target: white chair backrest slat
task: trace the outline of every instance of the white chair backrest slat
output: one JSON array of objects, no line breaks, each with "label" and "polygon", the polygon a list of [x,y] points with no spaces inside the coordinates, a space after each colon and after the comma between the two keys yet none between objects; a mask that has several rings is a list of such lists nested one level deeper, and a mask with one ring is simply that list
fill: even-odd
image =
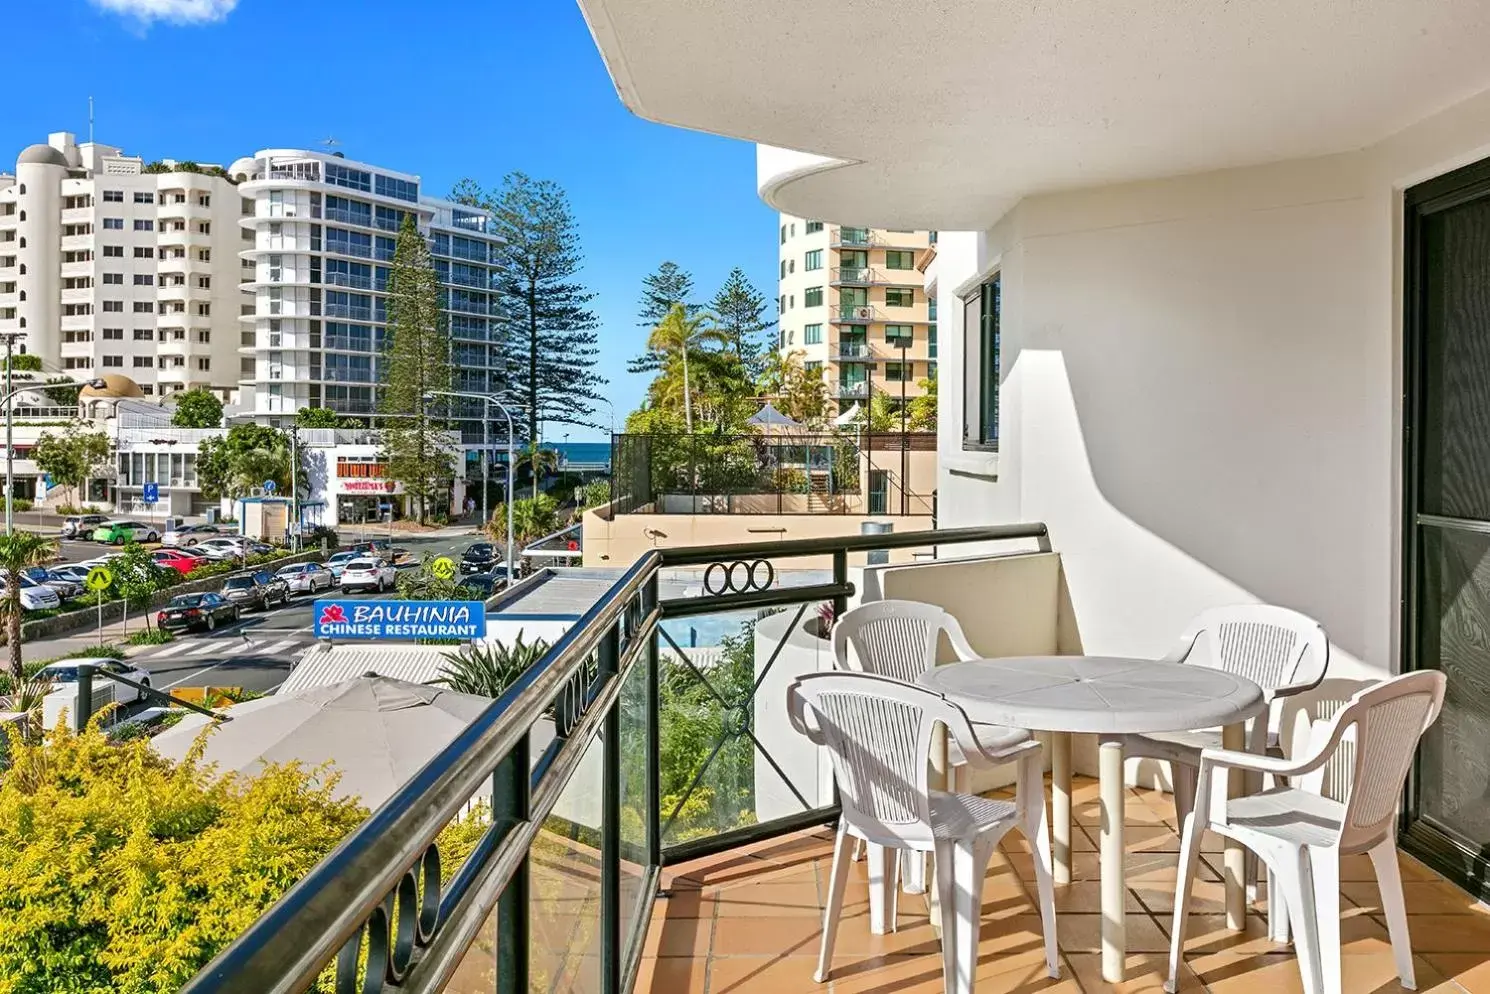
[{"label": "white chair backrest slat", "polygon": [[1204,612],[1193,621],[1185,637],[1190,646],[1184,657],[1186,662],[1214,668],[1250,679],[1261,687],[1269,703],[1281,693],[1293,693],[1313,687],[1323,679],[1329,660],[1329,641],[1320,623],[1298,612],[1274,605],[1251,604],[1215,608]]},{"label": "white chair backrest slat", "polygon": [[938,638],[944,630],[959,656],[967,656],[972,652],[957,620],[939,606],[904,600],[883,600],[862,605],[846,613],[835,625],[833,643],[839,669],[870,673],[910,683],[936,664]]}]

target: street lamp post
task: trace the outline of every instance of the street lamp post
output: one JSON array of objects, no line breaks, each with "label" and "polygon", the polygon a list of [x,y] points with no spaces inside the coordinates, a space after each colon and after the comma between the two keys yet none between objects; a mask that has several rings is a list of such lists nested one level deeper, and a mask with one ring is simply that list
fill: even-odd
[{"label": "street lamp post", "polygon": [[[10,443],[13,427],[13,400],[18,394],[39,389],[34,383],[17,389],[8,391],[0,401],[5,406],[6,449],[5,490],[5,533],[9,536],[13,531],[13,447]],[[47,389],[55,389],[86,386],[101,390],[107,385],[100,377],[86,380],[47,384]]]},{"label": "street lamp post", "polygon": [[[479,393],[454,391],[429,391],[424,395],[426,399],[435,395],[480,400],[502,411],[507,422],[507,459],[505,499],[506,503],[507,532],[505,560],[508,584],[512,581],[514,574],[514,478],[515,466],[513,421],[509,408],[493,396]],[[482,499],[483,529],[489,520],[488,511],[489,430],[490,411],[483,421],[483,490]]]}]

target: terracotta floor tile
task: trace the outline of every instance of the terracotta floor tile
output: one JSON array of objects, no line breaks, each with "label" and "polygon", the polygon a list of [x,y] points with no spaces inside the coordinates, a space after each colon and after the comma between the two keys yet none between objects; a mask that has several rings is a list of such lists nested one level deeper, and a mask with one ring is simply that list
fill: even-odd
[{"label": "terracotta floor tile", "polygon": [[682,958],[650,958],[642,960],[632,994],[703,994],[707,963],[705,958],[694,959]]},{"label": "terracotta floor tile", "polygon": [[793,880],[786,882],[766,882],[732,887],[711,892],[721,918],[736,917],[818,916],[822,910],[816,881]]},{"label": "terracotta floor tile", "polygon": [[[939,939],[930,924],[923,906],[917,906],[915,914],[902,913],[898,920],[896,931],[877,936],[870,931],[867,910],[841,920],[835,945],[834,956],[858,959],[891,956],[940,956]],[[991,929],[1004,927],[1004,921],[984,923],[984,935]]]},{"label": "terracotta floor tile", "polygon": [[820,947],[822,922],[815,915],[786,917],[734,919],[727,922],[721,919],[715,932],[713,950],[714,956],[817,956]]},{"label": "terracotta floor tile", "polygon": [[[1058,914],[1059,945],[1062,951],[1069,953],[1100,953],[1102,916],[1098,914]],[[1168,938],[1149,915],[1128,914],[1126,918],[1127,950],[1132,953],[1155,952],[1168,952]],[[1025,926],[1031,930],[1038,930],[1038,919],[1033,919]]]},{"label": "terracotta floor tile", "polygon": [[[1077,881],[1067,885],[1055,887],[1055,903],[1058,914],[1073,913],[1092,913],[1099,912],[1101,907],[1100,881]],[[1142,913],[1145,909],[1135,893],[1131,889],[1126,892],[1125,910],[1130,913]]]},{"label": "terracotta floor tile", "polygon": [[[1164,994],[1163,984],[1168,975],[1167,956],[1162,953],[1143,953],[1129,954],[1125,961],[1127,980],[1114,986],[1101,978],[1101,953],[1075,953],[1064,956],[1084,994]],[[1181,966],[1179,989],[1182,994],[1204,994],[1204,988],[1199,979],[1187,966]]]},{"label": "terracotta floor tile", "polygon": [[1429,953],[1418,958],[1425,960],[1441,974],[1457,983],[1468,994],[1490,994],[1490,949],[1477,953]]},{"label": "terracotta floor tile", "polygon": [[714,922],[710,919],[672,919],[658,920],[655,916],[643,945],[643,956],[678,957],[704,957],[709,954]]},{"label": "terracotta floor tile", "polygon": [[[1136,895],[1143,905],[1139,910],[1147,910],[1167,922],[1174,909],[1176,871],[1168,869],[1147,874],[1140,881],[1131,878],[1127,881],[1130,892]],[[1189,908],[1191,914],[1224,914],[1226,910],[1225,901],[1225,885],[1218,880],[1197,880],[1193,888]],[[1098,910],[1094,907],[1086,910]]]},{"label": "terracotta floor tile", "polygon": [[820,994],[827,989],[812,978],[817,965],[815,957],[716,957],[710,961],[708,994],[744,994],[748,992],[764,991],[773,994]]},{"label": "terracotta floor tile", "polygon": [[941,959],[938,953],[931,955],[849,958],[835,958],[830,976],[831,994],[944,994]]},{"label": "terracotta floor tile", "polygon": [[1490,950],[1490,915],[1440,914],[1421,914],[1409,916],[1409,931],[1414,953],[1484,953]]},{"label": "terracotta floor tile", "polygon": [[[1447,883],[1406,880],[1402,884],[1409,915],[1430,914],[1466,914],[1490,917],[1490,912],[1473,897],[1459,888]],[[1341,891],[1350,901],[1374,914],[1381,914],[1380,896],[1377,883],[1373,880],[1344,882]]]},{"label": "terracotta floor tile", "polygon": [[[1189,964],[1213,994],[1253,994],[1262,990],[1270,994],[1302,994],[1303,988],[1297,961],[1292,955],[1272,954],[1254,955],[1219,953]],[[1342,958],[1342,990],[1351,994],[1399,994],[1402,990],[1390,948],[1384,948],[1367,955],[1348,955]],[[1458,989],[1444,978],[1430,963],[1419,957],[1414,962],[1418,994],[1459,994]]]},{"label": "terracotta floor tile", "polygon": [[653,912],[653,923],[667,919],[713,918],[715,912],[714,893],[692,888],[680,890],[670,891],[668,896],[657,900]]}]

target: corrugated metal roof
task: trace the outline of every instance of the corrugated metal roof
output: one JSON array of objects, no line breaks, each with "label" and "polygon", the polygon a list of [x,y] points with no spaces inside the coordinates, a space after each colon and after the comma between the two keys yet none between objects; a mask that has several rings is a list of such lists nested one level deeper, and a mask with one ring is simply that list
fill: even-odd
[{"label": "corrugated metal roof", "polygon": [[370,673],[414,683],[427,684],[438,678],[446,662],[445,654],[456,651],[460,647],[450,646],[349,644],[330,646],[318,646],[305,653],[276,693],[289,694],[317,687],[332,685]]}]

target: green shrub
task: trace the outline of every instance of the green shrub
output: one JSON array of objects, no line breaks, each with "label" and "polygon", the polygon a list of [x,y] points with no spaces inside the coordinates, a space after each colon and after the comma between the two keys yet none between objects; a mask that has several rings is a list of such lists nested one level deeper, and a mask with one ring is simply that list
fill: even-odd
[{"label": "green shrub", "polygon": [[158,645],[168,643],[174,640],[172,633],[164,629],[156,628],[152,629],[138,629],[125,640],[128,645]]},{"label": "green shrub", "polygon": [[531,666],[542,658],[550,647],[542,638],[526,644],[519,631],[511,646],[502,643],[470,644],[460,652],[445,654],[446,663],[442,667],[440,676],[434,683],[448,687],[453,690],[492,698],[498,697]]}]

